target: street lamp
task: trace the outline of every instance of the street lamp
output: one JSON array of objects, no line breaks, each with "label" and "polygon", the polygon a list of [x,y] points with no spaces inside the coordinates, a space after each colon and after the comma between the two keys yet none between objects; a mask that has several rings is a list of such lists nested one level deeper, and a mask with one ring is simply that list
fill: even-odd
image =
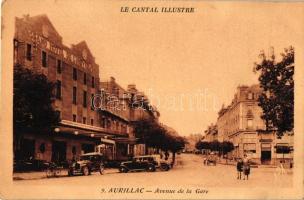
[{"label": "street lamp", "polygon": [[80,133],[78,131],[74,131],[74,134],[77,135]]},{"label": "street lamp", "polygon": [[60,130],[57,126],[54,130],[56,133],[60,132]]}]

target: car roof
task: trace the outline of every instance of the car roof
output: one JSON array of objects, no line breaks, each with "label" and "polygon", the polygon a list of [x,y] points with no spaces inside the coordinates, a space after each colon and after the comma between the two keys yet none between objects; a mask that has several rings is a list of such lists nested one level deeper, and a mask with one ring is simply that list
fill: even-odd
[{"label": "car roof", "polygon": [[103,154],[95,152],[90,152],[92,153],[87,153],[80,155],[83,156],[87,156],[94,155],[98,155],[102,156]]},{"label": "car roof", "polygon": [[153,157],[157,157],[154,155],[146,155],[144,156],[136,156],[133,158],[142,158]]}]

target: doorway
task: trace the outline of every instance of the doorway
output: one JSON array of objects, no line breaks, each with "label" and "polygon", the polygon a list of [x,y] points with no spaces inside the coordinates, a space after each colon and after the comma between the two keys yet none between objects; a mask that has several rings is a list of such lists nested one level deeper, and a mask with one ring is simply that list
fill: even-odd
[{"label": "doorway", "polygon": [[261,146],[261,164],[271,164],[271,144],[269,143],[262,143]]},{"label": "doorway", "polygon": [[66,142],[60,141],[53,141],[52,146],[52,161],[58,163],[65,161],[66,161]]}]

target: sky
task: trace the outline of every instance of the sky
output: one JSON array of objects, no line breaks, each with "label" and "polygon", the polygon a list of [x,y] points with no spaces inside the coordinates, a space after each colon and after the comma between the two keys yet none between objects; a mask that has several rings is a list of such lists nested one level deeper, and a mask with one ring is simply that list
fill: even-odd
[{"label": "sky", "polygon": [[[88,1],[54,0],[38,1],[12,0],[7,6],[9,10],[4,10],[3,14],[14,15],[20,17],[25,14],[32,16],[39,14],[46,14],[58,32],[62,36],[64,44],[69,45],[85,40],[100,67],[100,76],[102,80],[109,80],[110,75],[115,77],[117,82],[124,88],[129,84],[134,84],[149,97],[152,104],[156,105],[160,113],[160,121],[173,128],[181,135],[188,135],[192,133],[202,133],[212,123],[216,123],[217,113],[223,104],[228,105],[231,101],[238,85],[249,85],[257,83],[258,75],[253,73],[254,62],[258,61],[258,56],[261,50],[269,51],[270,47],[274,47],[275,54],[279,54],[284,48],[297,43],[300,35],[294,30],[301,25],[295,19],[302,10],[296,6],[276,3],[225,2],[193,1],[98,1]],[[194,13],[120,13],[121,6],[137,7],[150,6],[156,7],[178,7],[183,6],[196,8]],[[12,20],[8,21],[4,18],[5,23],[14,23]]]}]

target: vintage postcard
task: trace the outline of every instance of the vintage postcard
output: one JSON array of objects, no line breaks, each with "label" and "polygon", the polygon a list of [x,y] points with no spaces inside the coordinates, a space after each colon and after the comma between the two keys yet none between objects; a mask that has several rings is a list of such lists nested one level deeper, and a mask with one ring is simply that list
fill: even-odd
[{"label": "vintage postcard", "polygon": [[0,161],[0,199],[303,199],[304,94],[304,2],[265,1],[137,0],[7,0],[2,2],[1,42]]}]

